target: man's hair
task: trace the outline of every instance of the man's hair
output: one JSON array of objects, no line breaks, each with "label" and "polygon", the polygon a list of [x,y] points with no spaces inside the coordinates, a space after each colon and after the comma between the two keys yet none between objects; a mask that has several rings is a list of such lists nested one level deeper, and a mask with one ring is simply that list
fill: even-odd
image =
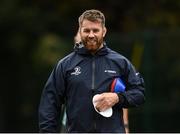
[{"label": "man's hair", "polygon": [[105,18],[104,14],[100,11],[99,10],[91,9],[92,10],[87,10],[84,12],[82,14],[79,18],[78,20],[79,22],[79,26],[81,26],[84,19],[86,19],[93,22],[97,21],[102,23],[103,26],[105,26]]}]

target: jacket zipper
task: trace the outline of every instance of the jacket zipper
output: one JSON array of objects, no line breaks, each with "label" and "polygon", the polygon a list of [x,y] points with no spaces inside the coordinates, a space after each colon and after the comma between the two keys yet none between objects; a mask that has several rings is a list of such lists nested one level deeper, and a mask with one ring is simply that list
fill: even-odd
[{"label": "jacket zipper", "polygon": [[[93,93],[95,89],[95,59],[93,56],[92,63],[92,84],[91,86]],[[94,118],[96,118],[94,114],[93,126],[94,130],[92,131],[96,131],[96,119]],[[94,96],[94,93],[93,94]]]},{"label": "jacket zipper", "polygon": [[92,66],[92,90],[96,89],[95,88],[95,61],[93,57]]}]

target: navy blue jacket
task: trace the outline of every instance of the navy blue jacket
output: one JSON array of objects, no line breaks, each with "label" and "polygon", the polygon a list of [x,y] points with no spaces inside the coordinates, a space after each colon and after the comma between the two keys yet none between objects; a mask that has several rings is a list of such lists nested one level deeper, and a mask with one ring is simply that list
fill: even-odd
[{"label": "navy blue jacket", "polygon": [[[64,104],[66,105],[67,119],[67,132],[125,132],[123,123],[123,119],[122,108],[136,107],[144,103],[145,99],[144,90],[144,82],[140,74],[136,72],[132,64],[124,57],[116,52],[109,49],[106,45],[101,49],[94,55],[90,54],[81,44],[75,48],[74,52],[73,52],[58,62],[58,63],[53,70],[44,88],[41,99],[39,109],[39,122],[40,132],[58,132],[57,128],[60,123],[58,119],[61,111],[61,105]],[[113,115],[108,118],[102,116],[95,111],[92,102],[92,97],[96,94],[106,92],[110,92],[110,87],[112,80],[117,77],[121,77],[125,83],[126,87],[126,91],[119,94],[121,101],[113,106]]]}]

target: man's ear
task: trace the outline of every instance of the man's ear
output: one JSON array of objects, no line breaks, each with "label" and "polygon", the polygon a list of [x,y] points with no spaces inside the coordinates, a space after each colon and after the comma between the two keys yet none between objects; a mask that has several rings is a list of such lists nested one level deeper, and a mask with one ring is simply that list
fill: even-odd
[{"label": "man's ear", "polygon": [[103,37],[105,37],[107,30],[105,26],[103,29]]}]

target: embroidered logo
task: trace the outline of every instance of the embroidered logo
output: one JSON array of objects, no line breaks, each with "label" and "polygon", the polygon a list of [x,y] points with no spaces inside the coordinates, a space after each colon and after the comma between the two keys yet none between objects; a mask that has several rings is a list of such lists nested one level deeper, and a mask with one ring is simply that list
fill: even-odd
[{"label": "embroidered logo", "polygon": [[112,70],[106,70],[103,72],[107,73],[111,73],[116,74],[116,71]]},{"label": "embroidered logo", "polygon": [[81,74],[81,68],[78,66],[74,68],[74,72],[71,73],[71,75],[77,75]]}]

